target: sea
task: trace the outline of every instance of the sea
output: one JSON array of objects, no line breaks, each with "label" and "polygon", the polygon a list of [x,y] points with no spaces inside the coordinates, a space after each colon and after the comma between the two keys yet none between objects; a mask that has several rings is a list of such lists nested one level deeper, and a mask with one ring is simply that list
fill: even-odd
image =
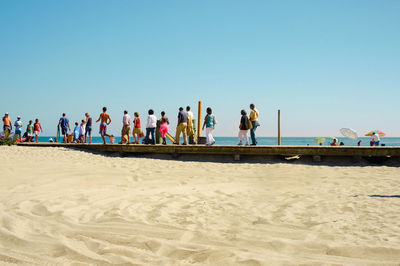
[{"label": "sea", "polygon": [[[318,146],[319,144],[314,141],[316,137],[281,137],[281,145],[289,145],[312,146]],[[345,146],[357,146],[357,142],[361,140],[361,146],[370,146],[371,137],[361,137],[356,140],[352,140],[344,137],[337,137],[338,143],[343,142]],[[215,141],[216,141],[215,145],[237,145],[239,142],[237,137],[214,137]],[[400,137],[381,137],[381,145],[388,146],[400,146]],[[276,137],[257,137],[258,145],[277,145],[278,141]],[[55,136],[39,136],[39,142],[49,142],[50,137],[54,140]],[[102,143],[101,137],[97,136],[92,138],[92,143]],[[327,137],[325,143],[323,143],[323,146],[329,146],[330,137]],[[115,137],[115,143],[120,142],[120,137]],[[107,137],[106,139],[107,143],[109,140]],[[172,143],[168,141],[169,145]]]}]

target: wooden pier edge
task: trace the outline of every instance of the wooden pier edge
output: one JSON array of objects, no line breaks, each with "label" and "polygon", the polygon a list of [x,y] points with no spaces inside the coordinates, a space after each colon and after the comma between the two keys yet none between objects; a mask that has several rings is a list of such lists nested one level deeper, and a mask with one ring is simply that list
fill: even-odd
[{"label": "wooden pier edge", "polygon": [[295,156],[322,157],[349,157],[353,158],[368,157],[400,157],[400,147],[350,147],[344,146],[340,147],[320,146],[244,146],[222,145],[207,146],[203,145],[149,145],[137,144],[133,145],[119,144],[79,144],[47,143],[18,143],[17,146],[32,147],[62,147],[99,152],[116,152],[130,154],[166,154],[195,155],[203,157],[211,156],[226,155],[232,156],[232,158],[240,158],[240,156],[254,157],[283,156]]}]

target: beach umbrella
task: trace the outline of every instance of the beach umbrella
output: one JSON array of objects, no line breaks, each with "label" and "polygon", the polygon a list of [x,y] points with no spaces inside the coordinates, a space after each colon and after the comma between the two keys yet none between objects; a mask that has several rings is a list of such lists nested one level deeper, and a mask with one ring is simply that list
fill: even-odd
[{"label": "beach umbrella", "polygon": [[376,133],[381,137],[383,137],[387,135],[383,132],[378,130],[373,130],[375,131],[371,131],[364,135],[367,136],[371,136],[375,133]]},{"label": "beach umbrella", "polygon": [[314,139],[314,142],[319,143],[317,144],[323,143],[327,140],[326,139],[322,137],[318,137]]},{"label": "beach umbrella", "polygon": [[357,132],[354,130],[350,128],[341,128],[340,131],[342,135],[350,139],[354,139],[354,140],[358,138]]}]

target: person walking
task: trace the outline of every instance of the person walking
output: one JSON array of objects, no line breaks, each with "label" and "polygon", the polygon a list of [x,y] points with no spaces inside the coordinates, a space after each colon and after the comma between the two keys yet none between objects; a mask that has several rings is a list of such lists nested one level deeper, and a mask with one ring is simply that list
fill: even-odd
[{"label": "person walking", "polygon": [[157,120],[156,125],[155,134],[156,144],[161,144],[162,142],[162,138],[160,129],[161,127],[162,120],[161,118]]},{"label": "person walking", "polygon": [[250,119],[252,126],[250,132],[252,143],[251,145],[257,145],[257,141],[256,139],[255,132],[258,126],[260,126],[260,125],[258,121],[259,117],[259,111],[256,109],[254,104],[250,104],[250,108],[251,110],[249,119]]},{"label": "person walking", "polygon": [[141,143],[140,142],[140,138],[144,136],[144,135],[141,129],[141,121],[139,117],[139,113],[137,112],[134,113],[134,118],[133,125],[134,127],[132,133],[134,139],[134,143],[137,144]]},{"label": "person walking", "polygon": [[[127,142],[127,144],[130,144],[130,136],[131,126],[130,128],[131,123],[131,119],[130,115],[129,115],[127,110],[124,111],[123,122],[123,126],[121,132],[121,143],[123,143]],[[127,136],[127,138],[124,137]]]},{"label": "person walking", "polygon": [[100,133],[104,144],[106,144],[105,137],[105,136],[109,137],[111,143],[111,135],[108,135],[107,132],[107,126],[111,123],[111,119],[109,115],[108,113],[107,115],[107,108],[105,107],[103,107],[103,111],[99,116],[99,117],[96,121],[96,123],[100,121],[101,121],[100,124],[99,135]]},{"label": "person walking", "polygon": [[89,144],[91,144],[92,140],[92,118],[89,113],[85,113],[86,120],[85,123],[85,132],[84,143],[87,143],[87,136],[89,136]]},{"label": "person walking", "polygon": [[183,136],[183,145],[187,145],[187,129],[188,123],[187,125],[188,119],[188,117],[186,112],[184,112],[182,107],[180,107],[179,110],[178,117],[178,121],[177,125],[176,132],[175,144],[179,145],[180,136],[181,132]]},{"label": "person walking", "polygon": [[17,116],[17,119],[14,124],[15,130],[15,134],[17,138],[18,141],[21,142],[22,128],[23,124],[21,120],[21,117],[19,116]]},{"label": "person walking", "polygon": [[62,116],[59,121],[58,125],[61,126],[61,129],[63,137],[63,143],[67,143],[68,141],[67,135],[68,131],[69,129],[70,131],[70,126],[68,118],[67,118],[65,113],[63,113]]},{"label": "person walking", "polygon": [[41,125],[39,121],[39,119],[35,119],[34,130],[35,138],[35,142],[38,143],[38,139],[40,131],[41,132],[43,132]]},{"label": "person walking", "polygon": [[6,133],[10,134],[12,129],[11,120],[9,117],[9,113],[7,112],[6,112],[2,120],[3,120],[3,129],[4,133]]},{"label": "person walking", "polygon": [[169,121],[169,120],[167,116],[166,116],[164,111],[162,111],[161,113],[161,117],[162,116],[160,120],[161,120],[160,131],[163,142],[161,143],[164,145],[168,144],[166,142],[166,134],[168,133],[169,127],[168,129]]},{"label": "person walking", "polygon": [[215,140],[212,135],[212,131],[214,130],[216,124],[216,120],[214,115],[212,114],[212,110],[209,106],[206,111],[207,112],[202,129],[203,131],[206,126],[206,145],[210,145],[208,146],[215,144]]},{"label": "person walking", "polygon": [[27,140],[28,138],[27,142],[32,142],[32,139],[34,135],[34,127],[33,122],[34,121],[30,120],[28,125],[27,126]]},{"label": "person walking", "polygon": [[188,106],[186,108],[187,118],[188,116],[187,129],[187,135],[189,140],[189,144],[195,144],[194,134],[195,136],[195,134],[193,122],[194,116],[193,112],[191,112],[191,108],[192,107]]},{"label": "person walking", "polygon": [[247,113],[245,110],[241,110],[241,118],[239,128],[239,134],[238,136],[239,140],[239,144],[237,145],[243,145],[243,144],[242,140],[245,139],[246,143],[246,145],[249,145],[248,131],[249,129],[249,118],[247,117]]},{"label": "person walking", "polygon": [[150,134],[151,136],[151,144],[155,145],[155,130],[157,122],[157,119],[155,115],[154,116],[154,112],[151,108],[148,112],[149,115],[147,119],[146,131],[145,144],[150,144]]}]

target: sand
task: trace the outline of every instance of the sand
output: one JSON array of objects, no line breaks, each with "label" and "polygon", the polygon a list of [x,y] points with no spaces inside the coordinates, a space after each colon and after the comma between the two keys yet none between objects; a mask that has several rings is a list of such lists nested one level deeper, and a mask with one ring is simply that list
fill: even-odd
[{"label": "sand", "polygon": [[62,148],[4,147],[0,148],[0,264],[53,265],[108,265],[112,264],[141,265],[291,265],[295,264],[395,265],[400,264],[400,197],[370,197],[369,195],[400,195],[400,168],[364,166],[340,167],[279,163],[263,164],[195,162],[107,156]]}]

